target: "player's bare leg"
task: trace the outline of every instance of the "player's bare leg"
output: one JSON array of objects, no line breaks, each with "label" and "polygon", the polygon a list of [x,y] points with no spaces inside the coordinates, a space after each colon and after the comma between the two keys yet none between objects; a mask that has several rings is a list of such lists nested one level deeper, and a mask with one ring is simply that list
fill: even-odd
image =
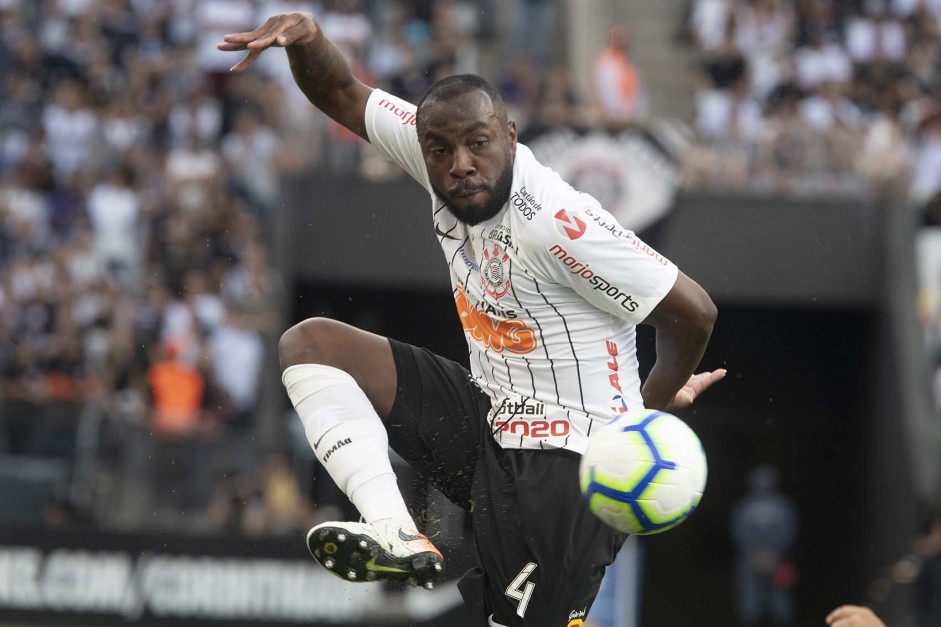
[{"label": "player's bare leg", "polygon": [[441,574],[443,557],[427,537],[418,532],[401,496],[388,456],[388,437],[381,418],[388,416],[395,400],[397,381],[395,362],[387,339],[330,319],[312,318],[295,325],[282,336],[278,349],[284,384],[302,422],[310,444],[330,475],[362,514],[364,522],[327,522],[314,527],[307,535],[308,548],[319,563],[339,577],[349,581],[370,581],[394,579],[430,588]]}]

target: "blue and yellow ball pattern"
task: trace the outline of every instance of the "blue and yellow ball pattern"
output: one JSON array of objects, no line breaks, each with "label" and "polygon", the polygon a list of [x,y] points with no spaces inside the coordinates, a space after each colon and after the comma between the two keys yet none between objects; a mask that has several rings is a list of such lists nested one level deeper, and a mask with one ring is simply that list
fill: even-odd
[{"label": "blue and yellow ball pattern", "polygon": [[592,512],[608,525],[625,533],[644,535],[660,533],[676,526],[690,516],[700,502],[707,479],[707,464],[702,444],[693,430],[680,419],[666,412],[645,409],[624,414],[592,435],[580,465],[580,485]]}]

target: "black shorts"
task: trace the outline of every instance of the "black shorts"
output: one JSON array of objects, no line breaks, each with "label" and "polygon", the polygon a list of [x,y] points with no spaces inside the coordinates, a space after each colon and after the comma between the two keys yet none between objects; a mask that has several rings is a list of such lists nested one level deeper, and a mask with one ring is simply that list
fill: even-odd
[{"label": "black shorts", "polygon": [[627,536],[601,523],[588,509],[578,485],[579,454],[565,450],[513,450],[500,448],[488,430],[489,397],[474,383],[465,367],[425,350],[390,339],[398,377],[397,397],[386,423],[391,447],[419,473],[454,503],[470,511],[479,567],[466,572],[459,586],[475,625],[499,624],[509,627],[563,627],[581,625],[598,591],[605,567],[612,562]]}]

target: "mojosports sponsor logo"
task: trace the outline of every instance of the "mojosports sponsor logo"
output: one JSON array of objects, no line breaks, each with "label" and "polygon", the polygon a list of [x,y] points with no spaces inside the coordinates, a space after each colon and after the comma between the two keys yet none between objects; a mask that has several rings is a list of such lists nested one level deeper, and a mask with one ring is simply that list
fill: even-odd
[{"label": "mojosports sponsor logo", "polygon": [[556,228],[559,233],[571,240],[578,240],[585,232],[587,227],[586,223],[577,216],[568,212],[563,208],[554,215]]},{"label": "mojosports sponsor logo", "polygon": [[580,262],[559,245],[555,244],[548,250],[568,267],[571,273],[585,280],[597,291],[601,291],[627,311],[632,312],[636,311],[639,305],[632,296],[622,291],[616,286],[590,269],[590,265]]},{"label": "mojosports sponsor logo", "polygon": [[536,214],[542,210],[541,204],[537,202],[534,196],[528,192],[524,186],[518,190],[514,191],[509,200],[510,203],[528,220],[532,220]]},{"label": "mojosports sponsor logo", "polygon": [[481,344],[486,348],[499,352],[507,351],[517,354],[526,354],[532,352],[537,346],[536,334],[521,320],[507,320],[492,317],[485,312],[474,307],[469,301],[465,292],[459,286],[455,292],[455,302],[463,328],[475,341]]},{"label": "mojosports sponsor logo", "polygon": [[388,111],[400,119],[402,124],[405,125],[416,126],[416,117],[414,112],[404,109],[396,103],[388,100],[389,99],[381,99],[378,105],[379,107]]},{"label": "mojosports sponsor logo", "polygon": [[608,377],[610,385],[616,393],[612,397],[612,401],[619,404],[611,407],[612,411],[616,416],[627,412],[628,408],[623,398],[623,394],[619,379],[618,346],[613,340],[606,340],[606,347],[608,355],[611,359],[607,362],[607,366],[609,373]]}]

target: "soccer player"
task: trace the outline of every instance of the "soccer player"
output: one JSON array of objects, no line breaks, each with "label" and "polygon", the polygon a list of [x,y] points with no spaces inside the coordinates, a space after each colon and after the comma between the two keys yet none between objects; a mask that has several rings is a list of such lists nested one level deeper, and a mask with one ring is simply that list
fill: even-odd
[{"label": "soccer player", "polygon": [[[273,17],[252,32],[225,35],[220,50],[249,52],[231,69],[243,71],[268,47],[285,47],[297,85],[316,107],[369,142],[385,157],[399,164],[430,193],[435,231],[450,269],[454,301],[468,342],[471,371],[428,351],[323,318],[308,319],[287,330],[278,345],[284,383],[316,455],[362,515],[363,522],[327,522],[312,528],[306,537],[309,550],[320,564],[348,582],[395,579],[430,588],[442,571],[443,556],[416,527],[402,499],[388,458],[389,445],[453,502],[471,511],[479,567],[468,572],[458,585],[477,625],[563,627],[585,619],[607,566],[626,538],[590,514],[578,487],[578,462],[591,433],[626,411],[643,407],[681,409],[726,373],[722,370],[693,374],[705,350],[717,312],[708,295],[673,264],[621,226],[593,198],[570,187],[517,142],[517,132],[497,91],[481,78],[467,74],[443,79],[430,88],[417,107],[354,79],[342,55],[308,14],[291,13]],[[642,387],[639,380],[634,327],[642,322],[656,327],[657,360]]]}]

